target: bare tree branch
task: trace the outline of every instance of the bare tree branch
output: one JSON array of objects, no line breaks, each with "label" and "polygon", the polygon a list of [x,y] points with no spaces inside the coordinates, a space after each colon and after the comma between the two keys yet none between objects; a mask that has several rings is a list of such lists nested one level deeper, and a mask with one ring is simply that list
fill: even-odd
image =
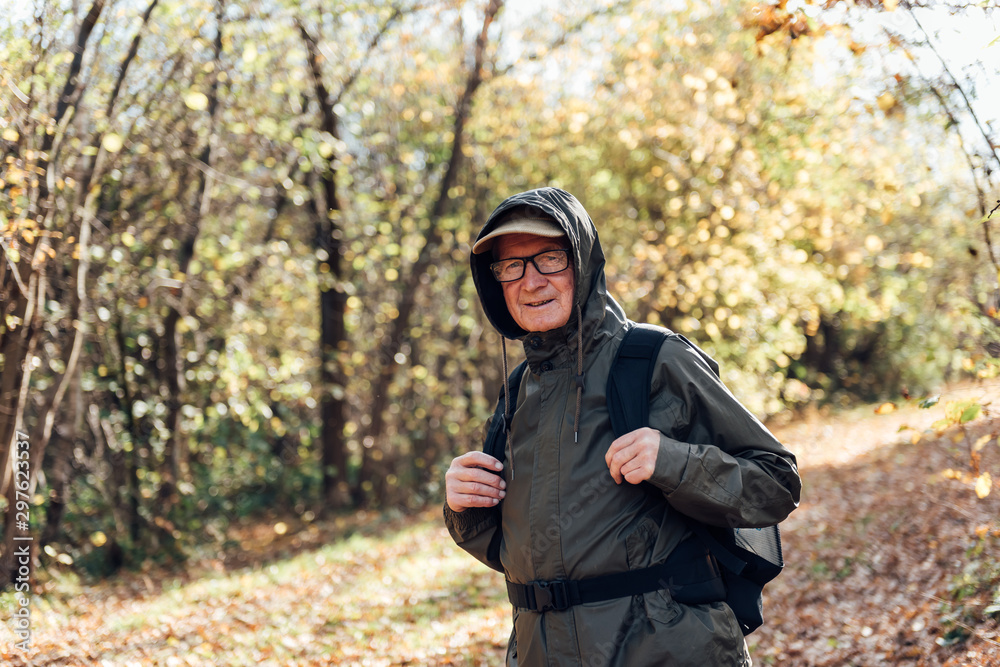
[{"label": "bare tree branch", "polygon": [[930,35],[918,18],[912,7],[905,3],[914,21],[924,35],[927,45],[940,61],[944,71],[948,76],[964,102],[965,107],[984,139],[986,146],[1000,167],[1000,155],[994,147],[993,143],[976,113],[964,88],[959,82],[949,67],[947,62],[933,42]]},{"label": "bare tree branch", "polygon": [[517,65],[540,60],[544,55],[565,46],[571,36],[579,32],[597,17],[602,16],[613,15],[624,7],[634,4],[634,0],[618,0],[620,1],[593,10],[581,17],[556,38],[542,49],[526,55],[516,61],[501,69],[495,70],[494,79],[507,75]]},{"label": "bare tree branch", "polygon": [[110,119],[115,103],[129,67],[137,53],[144,29],[148,23],[152,13],[160,0],[152,0],[142,17],[142,21],[140,26],[134,36],[127,54],[119,68],[119,72],[106,106],[105,116]]},{"label": "bare tree branch", "polygon": [[368,57],[373,51],[394,22],[403,16],[403,10],[397,6],[391,15],[376,33],[370,41],[365,52],[365,57],[359,61],[353,72],[344,81],[339,92],[333,102],[334,105],[340,102],[346,92],[350,89],[366,63]]}]

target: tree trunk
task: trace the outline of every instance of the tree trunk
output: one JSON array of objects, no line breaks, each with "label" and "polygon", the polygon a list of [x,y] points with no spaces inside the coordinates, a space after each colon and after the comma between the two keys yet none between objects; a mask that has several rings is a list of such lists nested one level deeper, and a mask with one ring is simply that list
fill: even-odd
[{"label": "tree trunk", "polygon": [[[341,206],[338,196],[335,172],[331,164],[319,176],[319,192],[314,192],[314,246],[321,261],[328,268],[326,280],[321,273],[319,301],[320,311],[320,379],[321,453],[323,510],[348,505],[347,452],[344,431],[346,423],[344,389],[346,385],[339,356],[347,343],[345,324],[346,296],[341,285],[344,275],[342,259],[342,230],[340,226]],[[339,139],[339,120],[332,100],[323,81],[318,46],[315,40],[300,22],[299,30],[307,50],[315,95],[320,111],[322,131]]]},{"label": "tree trunk", "polygon": [[39,549],[57,540],[69,495],[68,489],[72,475],[72,463],[74,439],[71,433],[61,433],[62,429],[57,427],[50,441],[51,460],[46,477],[49,486],[48,503],[45,512],[45,523],[39,542]]},{"label": "tree trunk", "polygon": [[[26,287],[18,270],[26,265],[26,260],[13,265],[6,253],[0,256],[0,274],[3,278],[1,297],[3,305],[0,309],[0,352],[4,361],[0,378],[0,467],[0,494],[6,494],[12,472],[10,466],[15,428],[24,428],[19,422],[24,411],[20,398],[26,374],[31,373],[25,364],[36,345],[39,328],[35,316],[26,321],[30,310],[37,313],[34,306],[37,276],[32,276]],[[22,323],[11,328],[7,322]]]},{"label": "tree trunk", "polygon": [[[166,421],[169,433],[164,448],[164,478],[158,495],[165,503],[164,510],[168,511],[176,500],[177,484],[189,477],[186,442],[182,430],[182,417],[183,393],[186,388],[181,336],[177,326],[182,316],[181,310],[190,293],[189,283],[185,280],[179,292],[180,304],[170,304],[163,332],[167,416]],[[185,227],[178,255],[178,272],[187,275],[204,218],[209,211],[212,183],[211,172],[204,168],[197,170],[197,184],[188,207],[191,219]],[[213,143],[217,140],[215,135],[218,104],[220,62],[223,46],[224,0],[219,0],[215,6],[216,33],[213,52],[213,76],[208,95],[209,132],[207,141],[198,159],[204,167],[211,167],[214,158]]]},{"label": "tree trunk", "polygon": [[104,8],[105,0],[95,0],[77,32],[70,68],[61,93],[58,99],[55,113],[52,120],[52,128],[48,128],[42,140],[39,156],[38,169],[43,176],[38,181],[37,205],[36,216],[44,217],[51,206],[48,179],[44,177],[49,168],[49,164],[57,158],[53,153],[57,133],[68,112],[75,109],[83,89],[80,75],[88,41]]},{"label": "tree trunk", "polygon": [[[116,311],[114,340],[118,351],[117,357],[121,362],[118,371],[122,394],[120,399],[116,392],[110,392],[109,397],[124,417],[126,431],[129,435],[131,448],[121,447],[125,470],[126,520],[130,544],[137,545],[141,539],[140,494],[138,474],[139,462],[139,451],[143,438],[134,411],[134,397],[129,383],[125,365],[126,351],[124,328],[124,320],[120,311]],[[92,428],[96,431],[101,426],[99,422]],[[94,405],[91,410],[97,410]]]},{"label": "tree trunk", "polygon": [[[47,237],[28,244],[34,257],[29,259],[26,252],[20,267],[11,263],[5,246],[1,263],[10,265],[5,277],[17,284],[17,295],[10,311],[22,320],[21,331],[3,331],[0,349],[4,354],[3,378],[0,382],[0,395],[4,408],[0,414],[0,462],[3,466],[3,490],[8,502],[0,561],[0,590],[15,577],[14,558],[15,545],[26,529],[18,523],[15,510],[18,500],[30,500],[52,428],[52,420],[67,387],[65,376],[42,412],[42,422],[34,430],[38,437],[27,439],[27,429],[22,425],[31,371],[27,363],[33,354],[41,328],[48,282],[46,276],[49,242]],[[49,129],[43,137],[36,170],[41,174],[37,190],[29,198],[29,213],[37,220],[45,220],[45,227],[51,231],[54,211],[48,184],[57,151],[55,143],[64,121],[75,107],[83,88],[79,78],[88,41],[104,8],[105,0],[95,0],[77,31],[74,54],[53,118],[54,129]],[[82,331],[78,327],[65,372],[72,376],[82,343]],[[15,467],[24,462],[28,463],[26,488],[20,488],[22,479],[15,477],[25,469]],[[16,442],[28,442],[26,460],[18,459]],[[78,280],[85,278],[86,264],[81,253],[81,271],[76,272]],[[7,294],[14,292],[14,286],[5,284],[3,290]],[[80,300],[71,311],[78,318]],[[81,229],[81,244],[85,246],[85,231]],[[21,439],[14,440],[15,431],[19,431]]]},{"label": "tree trunk", "polygon": [[[452,133],[452,149],[436,200],[430,214],[424,244],[402,287],[397,316],[392,324],[390,333],[382,337],[377,358],[383,364],[373,386],[373,399],[370,425],[366,437],[378,448],[386,427],[385,413],[389,399],[389,390],[395,370],[394,355],[409,326],[421,280],[434,260],[434,252],[438,249],[441,239],[440,219],[447,211],[450,202],[449,191],[457,181],[464,139],[464,128],[469,118],[473,99],[482,82],[489,28],[504,4],[504,0],[488,0],[481,29],[474,46],[473,63],[469,71],[464,89],[456,107]],[[373,458],[365,455],[358,486],[374,481],[377,471]]]},{"label": "tree trunk", "polygon": [[[0,552],[0,591],[16,578],[14,552],[17,537],[22,537],[16,523],[17,516],[16,509],[18,500],[30,501],[30,496],[18,486],[16,465],[18,453],[26,449],[30,460],[30,441],[24,431],[23,417],[30,374],[29,359],[33,356],[41,327],[41,319],[35,306],[35,289],[40,277],[33,274],[27,293],[19,292],[12,312],[23,321],[26,316],[31,318],[15,330],[6,330],[0,340],[0,351],[4,356],[3,374],[0,380],[0,429],[3,439],[0,443],[0,462],[3,466],[3,483],[0,489],[8,502],[3,529],[3,548]],[[36,313],[32,318],[27,312],[32,310]],[[12,264],[11,271],[17,271],[18,267]],[[36,472],[30,468],[29,473]]]}]

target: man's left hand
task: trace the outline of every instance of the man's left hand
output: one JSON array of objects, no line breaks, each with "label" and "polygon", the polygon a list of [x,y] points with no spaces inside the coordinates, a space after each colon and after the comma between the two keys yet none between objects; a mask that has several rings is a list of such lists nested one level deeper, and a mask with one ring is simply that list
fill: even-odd
[{"label": "man's left hand", "polygon": [[631,432],[620,437],[613,441],[607,453],[605,458],[611,474],[617,485],[621,483],[623,479],[631,484],[638,484],[651,478],[655,469],[656,461],[660,446],[660,432],[652,428],[644,427]]}]

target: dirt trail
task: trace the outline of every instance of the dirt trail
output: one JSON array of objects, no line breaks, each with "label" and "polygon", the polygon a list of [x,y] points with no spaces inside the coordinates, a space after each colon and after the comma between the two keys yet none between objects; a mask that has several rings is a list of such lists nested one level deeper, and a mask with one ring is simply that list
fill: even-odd
[{"label": "dirt trail", "polygon": [[886,414],[875,414],[874,406],[868,405],[830,415],[822,415],[814,410],[787,424],[767,424],[777,437],[798,455],[800,470],[825,466],[846,464],[872,451],[901,442],[909,442],[913,433],[924,433],[936,421],[943,418],[946,404],[950,401],[976,400],[984,404],[987,416],[992,408],[1000,415],[1000,379],[975,383],[963,383],[946,388],[937,395],[940,399],[932,408],[919,408],[919,400],[899,401],[896,409]]},{"label": "dirt trail", "polygon": [[[1000,615],[983,612],[1000,601],[1000,488],[980,500],[973,489],[969,445],[983,435],[1000,433],[1000,422],[990,404],[1000,397],[1000,381],[951,387],[932,409],[920,409],[914,400],[885,415],[874,414],[873,405],[830,417],[815,416],[771,429],[797,454],[804,483],[802,504],[783,526],[787,571],[766,590],[765,602],[766,626],[750,637],[756,664],[842,667],[848,665],[983,666],[1000,665]],[[985,405],[984,417],[938,435],[928,429],[942,417],[948,400],[977,400]],[[1000,448],[994,440],[981,453],[980,469],[1000,478]]]}]

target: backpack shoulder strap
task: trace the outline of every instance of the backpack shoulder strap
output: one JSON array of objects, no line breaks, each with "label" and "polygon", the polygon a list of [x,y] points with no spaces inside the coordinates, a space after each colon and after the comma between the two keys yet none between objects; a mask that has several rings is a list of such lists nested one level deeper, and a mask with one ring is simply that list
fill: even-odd
[{"label": "backpack shoulder strap", "polygon": [[[505,392],[501,386],[498,400],[483,447],[483,451],[502,462],[505,462],[507,434],[511,426],[507,422]],[[516,408],[517,397],[522,377],[527,365],[527,361],[522,361],[511,373],[506,380],[508,384],[510,399]]]},{"label": "backpack shoulder strap", "polygon": [[619,436],[649,424],[649,400],[650,386],[658,352],[662,344],[670,334],[668,330],[644,324],[637,324],[627,331],[618,350],[608,378],[606,396],[613,433]]},{"label": "backpack shoulder strap", "polygon": [[[682,520],[722,566],[727,589],[726,601],[734,611],[744,635],[749,634],[763,622],[761,593],[763,586],[779,574],[783,566],[779,528],[775,525],[758,529],[709,526],[681,513]],[[674,333],[647,325],[638,325],[626,332],[608,379],[607,398],[613,432],[619,436],[649,424],[649,393],[655,361],[663,341]],[[718,376],[718,365],[682,336],[677,336],[699,353],[714,373]]]}]

